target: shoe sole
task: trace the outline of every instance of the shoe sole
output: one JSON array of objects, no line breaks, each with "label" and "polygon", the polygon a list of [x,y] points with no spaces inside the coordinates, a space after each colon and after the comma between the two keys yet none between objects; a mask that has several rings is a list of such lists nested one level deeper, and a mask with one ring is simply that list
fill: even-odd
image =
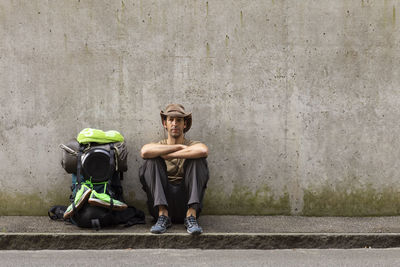
[{"label": "shoe sole", "polygon": [[166,229],[163,231],[151,231],[151,230],[149,231],[153,234],[162,234],[166,232],[168,228],[169,228],[173,225],[171,224],[169,225],[167,225]]},{"label": "shoe sole", "polygon": [[[89,189],[85,192],[84,192],[80,200],[75,207],[75,211],[77,211],[81,208],[82,208],[87,199],[89,198],[92,191],[93,190]],[[74,213],[74,209],[73,209],[68,213],[64,213],[63,218],[66,219],[71,218]]]},{"label": "shoe sole", "polygon": [[151,231],[151,230],[149,231],[153,234],[162,234],[166,232],[166,230],[162,231]]},{"label": "shoe sole", "polygon": [[[95,199],[89,199],[88,202],[91,205],[100,207],[109,208],[110,208],[110,204],[101,200]],[[112,209],[117,211],[124,210],[129,207],[126,205],[122,206],[118,206],[114,205]]]},{"label": "shoe sole", "polygon": [[187,228],[187,233],[189,233],[191,235],[199,235],[203,233],[202,231],[200,232],[198,231],[194,232],[190,232]]}]

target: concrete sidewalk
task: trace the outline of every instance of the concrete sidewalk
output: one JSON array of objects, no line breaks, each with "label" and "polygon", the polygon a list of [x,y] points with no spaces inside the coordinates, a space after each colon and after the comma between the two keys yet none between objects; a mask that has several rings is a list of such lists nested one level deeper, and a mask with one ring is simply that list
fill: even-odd
[{"label": "concrete sidewalk", "polygon": [[90,229],[81,229],[69,224],[59,221],[52,221],[48,217],[12,216],[2,216],[0,220],[0,249],[117,249],[140,248],[190,248],[213,249],[277,249],[300,248],[359,248],[368,247],[377,248],[400,247],[400,216],[392,217],[311,217],[289,216],[202,216],[199,221],[205,232],[199,236],[189,236],[182,224],[174,224],[164,235],[155,235],[148,233],[152,223],[148,217],[146,225],[135,225],[127,228],[120,226],[112,228],[105,228],[98,231]]}]

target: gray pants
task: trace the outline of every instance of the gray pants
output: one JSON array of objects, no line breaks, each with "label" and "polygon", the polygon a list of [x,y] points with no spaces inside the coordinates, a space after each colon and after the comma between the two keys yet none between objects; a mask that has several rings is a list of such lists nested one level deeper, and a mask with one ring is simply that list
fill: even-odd
[{"label": "gray pants", "polygon": [[165,162],[161,157],[150,159],[146,159],[144,163],[139,170],[139,174],[143,189],[146,193],[148,199],[147,203],[150,214],[156,219],[158,218],[158,206],[162,205],[167,206],[169,215],[173,222],[181,222],[186,216],[186,212],[189,207],[195,208],[197,212],[197,217],[200,213],[202,208],[202,202],[209,177],[209,172],[207,162],[205,158],[193,159],[186,159],[184,165],[184,179],[178,184],[173,184],[168,181],[167,170]]}]

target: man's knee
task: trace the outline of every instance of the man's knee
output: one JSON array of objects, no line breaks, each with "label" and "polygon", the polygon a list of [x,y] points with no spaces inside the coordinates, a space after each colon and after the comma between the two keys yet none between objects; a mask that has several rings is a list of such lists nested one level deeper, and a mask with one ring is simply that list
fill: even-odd
[{"label": "man's knee", "polygon": [[165,164],[162,158],[160,157],[155,157],[157,158],[144,159],[144,161],[142,165],[139,169],[139,177],[143,177],[147,169],[152,169],[157,166],[162,168],[163,169],[165,168]]},{"label": "man's knee", "polygon": [[184,172],[185,174],[185,184],[189,185],[191,180],[192,182],[196,177],[197,183],[198,183],[206,185],[209,179],[209,171],[207,162],[206,158],[200,158],[196,159],[189,159],[185,160]]},{"label": "man's knee", "polygon": [[144,160],[143,164],[140,166],[139,171],[139,177],[142,184],[143,185],[147,184],[146,183],[146,178],[144,177],[148,177],[154,175],[153,171],[151,171],[155,169],[154,168],[160,167],[160,169],[163,169],[164,168],[162,158],[158,157],[157,158],[145,159]]},{"label": "man's knee", "polygon": [[143,162],[142,168],[146,168],[147,167],[161,164],[162,166],[163,160],[161,157],[157,157],[155,158],[144,159],[144,164]]},{"label": "man's knee", "polygon": [[206,158],[198,158],[194,159],[186,159],[185,162],[185,167],[194,165],[208,169],[208,164]]}]

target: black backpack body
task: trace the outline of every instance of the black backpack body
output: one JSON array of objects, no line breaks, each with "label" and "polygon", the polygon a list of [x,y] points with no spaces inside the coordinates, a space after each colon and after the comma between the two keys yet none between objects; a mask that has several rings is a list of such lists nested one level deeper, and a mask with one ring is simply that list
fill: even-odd
[{"label": "black backpack body", "polygon": [[[63,151],[61,164],[66,171],[72,174],[72,180],[70,202],[73,203],[77,192],[82,184],[84,184],[99,193],[106,193],[113,199],[124,202],[123,191],[121,184],[123,177],[123,172],[127,171],[127,148],[124,142],[104,144],[91,143],[83,145],[78,143],[76,140],[72,140],[65,144],[60,145]],[[69,221],[79,227],[98,229],[119,224],[124,224],[128,226],[145,223],[145,217],[143,212],[130,205],[126,210],[118,211],[103,207],[98,207],[85,203],[79,210],[75,211]],[[68,208],[61,206],[55,206],[50,209],[48,214],[51,219],[62,219],[63,212]]]}]

